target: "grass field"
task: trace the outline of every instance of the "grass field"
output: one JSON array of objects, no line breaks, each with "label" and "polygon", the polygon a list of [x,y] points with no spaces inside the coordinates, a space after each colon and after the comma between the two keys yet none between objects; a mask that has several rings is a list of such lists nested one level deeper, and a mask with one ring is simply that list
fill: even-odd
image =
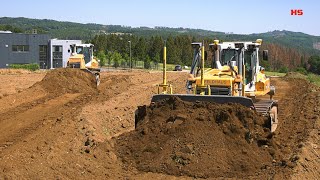
[{"label": "grass field", "polygon": [[[174,70],[175,65],[173,64],[167,64],[166,66],[168,71],[170,71]],[[158,66],[158,70],[162,70],[163,66],[163,63],[159,63]]]},{"label": "grass field", "polygon": [[286,73],[273,72],[267,71],[264,73],[268,76],[277,76],[282,77],[286,75]]},{"label": "grass field", "polygon": [[310,73],[307,75],[307,79],[312,83],[318,86],[320,86],[320,76],[315,74]]}]

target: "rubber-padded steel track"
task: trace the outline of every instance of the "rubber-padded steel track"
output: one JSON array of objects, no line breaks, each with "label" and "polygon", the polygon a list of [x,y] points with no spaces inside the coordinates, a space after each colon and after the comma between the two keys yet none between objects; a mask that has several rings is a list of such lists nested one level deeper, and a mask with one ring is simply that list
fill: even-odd
[{"label": "rubber-padded steel track", "polygon": [[259,101],[254,103],[254,108],[255,106],[256,111],[264,115],[264,116],[268,115],[270,110],[272,106],[276,105],[276,101],[272,100],[261,100]]}]

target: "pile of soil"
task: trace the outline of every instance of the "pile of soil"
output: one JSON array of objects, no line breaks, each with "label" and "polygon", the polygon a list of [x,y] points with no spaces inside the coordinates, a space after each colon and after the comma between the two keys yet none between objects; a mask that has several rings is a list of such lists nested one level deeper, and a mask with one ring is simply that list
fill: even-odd
[{"label": "pile of soil", "polygon": [[219,104],[207,102],[185,102],[174,96],[172,98],[158,102],[149,106],[143,106],[139,107],[137,119],[138,122],[135,130],[122,135],[115,139],[117,152],[119,156],[128,168],[132,165],[140,171],[163,173],[179,176],[184,175],[194,177],[200,177],[204,178],[213,177],[234,177],[241,178],[255,176],[270,177],[270,173],[277,150],[272,139],[272,134],[266,126],[267,118],[260,116],[248,108],[238,104]]},{"label": "pile of soil", "polygon": [[83,70],[77,69],[63,68],[59,68],[48,72],[44,78],[39,82],[34,85],[36,86],[40,86],[50,93],[60,94],[69,93],[84,93],[93,92],[97,91],[96,81],[94,75],[93,75],[89,72],[87,72]]}]

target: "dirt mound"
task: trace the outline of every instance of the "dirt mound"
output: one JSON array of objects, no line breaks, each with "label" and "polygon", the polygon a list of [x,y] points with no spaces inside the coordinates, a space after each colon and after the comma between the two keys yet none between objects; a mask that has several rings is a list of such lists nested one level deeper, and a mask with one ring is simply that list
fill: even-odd
[{"label": "dirt mound", "polygon": [[236,104],[218,104],[206,102],[199,102],[195,103],[185,102],[175,97],[170,99],[148,106],[139,107],[139,111],[137,128],[133,131],[122,135],[116,139],[116,147],[118,154],[126,165],[130,166],[132,163],[139,171],[165,173],[178,176],[183,175],[194,177],[236,177],[241,178],[255,176],[265,176],[269,173],[276,150],[272,138],[269,128],[263,128],[266,123],[267,119],[257,114],[251,110],[243,106]]},{"label": "dirt mound", "polygon": [[289,72],[283,77],[286,79],[302,79],[306,80],[307,78],[307,76],[297,72]]},{"label": "dirt mound", "polygon": [[90,73],[79,69],[59,68],[60,69],[55,69],[47,73],[45,77],[40,82],[35,84],[36,86],[40,86],[50,93],[62,94],[67,93],[80,93],[93,92],[97,91],[96,83],[95,81],[95,77]]}]

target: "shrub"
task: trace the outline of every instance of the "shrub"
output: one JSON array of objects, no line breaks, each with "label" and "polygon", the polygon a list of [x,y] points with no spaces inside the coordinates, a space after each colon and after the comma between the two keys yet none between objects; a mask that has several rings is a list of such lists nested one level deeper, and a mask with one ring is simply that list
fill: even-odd
[{"label": "shrub", "polygon": [[11,64],[10,63],[9,68],[16,69],[24,69],[28,70],[33,71],[39,70],[40,68],[39,64],[33,63],[31,64]]},{"label": "shrub", "polygon": [[302,67],[298,67],[298,69],[297,67],[295,71],[305,75],[307,75],[307,73],[308,73],[306,69]]},{"label": "shrub", "polygon": [[117,52],[113,52],[111,56],[110,57],[110,58],[113,62],[113,66],[116,68],[118,68],[120,65],[122,58],[121,54]]},{"label": "shrub", "polygon": [[282,73],[287,73],[288,72],[288,68],[287,67],[283,67],[279,69],[279,72]]},{"label": "shrub", "polygon": [[98,60],[100,60],[99,65],[101,66],[105,66],[105,65],[107,61],[107,56],[106,55],[103,51],[99,51],[97,55]]},{"label": "shrub", "polygon": [[150,62],[151,64],[151,60],[149,56],[147,56],[144,62],[144,68],[146,69],[150,69],[151,66]]}]

